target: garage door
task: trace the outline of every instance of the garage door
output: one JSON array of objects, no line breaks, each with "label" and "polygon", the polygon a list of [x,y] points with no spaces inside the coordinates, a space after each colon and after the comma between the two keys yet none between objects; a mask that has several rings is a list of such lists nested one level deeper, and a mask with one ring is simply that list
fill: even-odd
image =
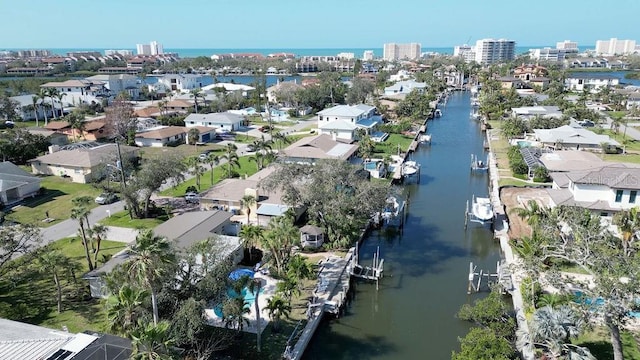
[{"label": "garage door", "polygon": [[212,134],[208,133],[207,133],[202,135],[202,142],[210,142],[211,139],[210,136]]}]

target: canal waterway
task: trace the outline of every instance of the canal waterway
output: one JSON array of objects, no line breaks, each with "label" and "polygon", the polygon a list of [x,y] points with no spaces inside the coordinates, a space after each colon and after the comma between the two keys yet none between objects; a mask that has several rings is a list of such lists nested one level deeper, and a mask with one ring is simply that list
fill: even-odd
[{"label": "canal waterway", "polygon": [[355,288],[355,297],[342,317],[324,322],[318,330],[304,356],[305,360],[328,359],[449,359],[452,351],[459,349],[458,337],[464,336],[470,325],[454,317],[463,304],[470,302],[482,294],[467,295],[467,285],[469,262],[478,263],[478,269],[495,271],[496,263],[499,259],[499,249],[488,226],[473,224],[465,231],[464,226],[465,203],[474,196],[488,196],[488,174],[473,174],[470,170],[470,158],[472,153],[483,159],[487,157],[483,149],[483,134],[478,123],[470,118],[470,96],[468,92],[450,94],[448,104],[443,108],[443,117],[428,121],[428,133],[432,134],[432,145],[421,145],[411,157],[422,165],[420,183],[404,186],[410,200],[408,216],[402,234],[390,235],[375,231],[366,239],[361,249],[361,263],[369,263],[378,246],[385,261],[385,275],[377,292],[375,285],[358,282]]}]

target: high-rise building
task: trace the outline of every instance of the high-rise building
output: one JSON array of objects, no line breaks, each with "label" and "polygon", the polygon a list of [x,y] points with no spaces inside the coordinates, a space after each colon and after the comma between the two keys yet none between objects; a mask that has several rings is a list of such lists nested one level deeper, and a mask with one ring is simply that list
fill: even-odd
[{"label": "high-rise building", "polygon": [[152,41],[148,44],[137,44],[136,46],[137,54],[140,55],[163,55],[164,53],[162,44],[159,43],[155,41]]},{"label": "high-rise building", "polygon": [[636,47],[636,40],[621,40],[614,38],[609,39],[611,40],[600,40],[596,41],[596,46],[595,50],[596,54],[601,55],[618,55],[629,54],[634,52]]},{"label": "high-rise building", "polygon": [[108,49],[110,50],[105,50],[105,56],[119,55],[127,57],[133,55],[133,51],[131,50],[119,49],[121,50],[116,50]]},{"label": "high-rise building", "polygon": [[515,57],[515,41],[503,39],[481,39],[476,42],[475,49],[475,61],[480,64],[491,64],[513,60]]},{"label": "high-rise building", "polygon": [[366,61],[372,61],[374,58],[374,52],[371,50],[365,50],[363,54],[363,60]]},{"label": "high-rise building", "polygon": [[579,52],[579,50],[577,42],[573,42],[569,40],[565,40],[562,42],[557,42],[556,45],[556,49],[565,51],[565,53],[575,53]]},{"label": "high-rise building", "polygon": [[384,51],[383,56],[384,60],[390,61],[401,60],[413,60],[418,59],[421,55],[421,44],[417,43],[400,44],[394,43],[388,43],[384,45]]},{"label": "high-rise building", "polygon": [[566,54],[566,50],[562,49],[554,49],[547,47],[540,49],[529,49],[529,53],[532,58],[540,61],[557,62],[561,62],[565,60]]},{"label": "high-rise building", "polygon": [[456,56],[463,58],[465,62],[469,63],[475,60],[475,54],[474,47],[466,44],[458,46],[454,46],[454,51],[453,55]]}]

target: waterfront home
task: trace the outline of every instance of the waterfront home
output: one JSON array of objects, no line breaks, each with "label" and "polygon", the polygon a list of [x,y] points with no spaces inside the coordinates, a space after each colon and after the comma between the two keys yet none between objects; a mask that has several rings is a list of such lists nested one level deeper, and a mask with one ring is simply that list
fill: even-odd
[{"label": "waterfront home", "polygon": [[107,88],[112,96],[116,96],[122,93],[127,94],[132,100],[136,100],[139,98],[141,85],[138,77],[127,74],[98,74],[84,79],[96,83],[101,82]]},{"label": "waterfront home", "polygon": [[227,112],[218,112],[220,113],[198,114],[189,114],[184,121],[187,128],[198,126],[207,127],[213,127],[219,129],[220,132],[233,131],[239,130],[245,125],[246,121],[245,116]]},{"label": "waterfront home", "polygon": [[354,162],[357,155],[358,145],[341,142],[338,139],[326,134],[316,135],[317,136],[305,137],[300,139],[279,152],[279,156],[283,162],[307,164],[313,164],[320,159],[341,159],[339,160]]},{"label": "waterfront home", "polygon": [[435,77],[443,80],[448,87],[455,88],[461,88],[464,84],[464,73],[458,70],[455,65],[447,65],[434,70],[433,74]]},{"label": "waterfront home", "polygon": [[181,92],[187,92],[191,90],[196,89],[202,88],[203,84],[203,79],[202,75],[194,74],[165,74],[158,78],[157,86],[161,86],[170,91]]},{"label": "waterfront home", "polygon": [[414,80],[402,80],[404,81],[399,81],[390,86],[384,88],[384,95],[388,96],[396,94],[408,94],[415,90],[419,92],[423,92],[427,87],[426,83],[422,82],[418,82]]},{"label": "waterfront home", "polygon": [[618,163],[614,164],[607,164],[599,168],[579,171],[557,172],[550,173],[553,183],[552,189],[547,190],[554,206],[565,205],[582,207],[598,213],[602,216],[608,217],[619,211],[631,209],[640,205],[638,194],[640,190],[640,167],[627,164]]},{"label": "waterfront home", "polygon": [[97,103],[101,103],[102,99],[110,97],[110,92],[101,81],[94,82],[86,79],[73,79],[61,82],[48,82],[40,86],[43,89],[56,89],[61,94],[65,94],[63,98],[65,102],[75,105],[84,104],[89,104],[93,102]]},{"label": "waterfront home", "polygon": [[[270,166],[245,179],[233,178],[225,179],[208,190],[200,194],[200,206],[201,210],[205,210],[218,209],[228,211],[236,215],[231,220],[244,223],[248,222],[266,226],[272,218],[284,215],[290,208],[297,217],[302,214],[302,209],[298,208],[292,208],[283,202],[282,195],[282,191],[279,189],[269,190],[265,189],[260,185],[276,170],[275,166]],[[242,204],[242,198],[247,195],[251,196],[256,199],[256,202],[250,205],[248,210]],[[223,168],[217,171],[224,171]]]},{"label": "waterfront home", "polygon": [[519,117],[528,120],[532,118],[537,116],[545,118],[553,118],[558,119],[562,118],[562,112],[558,106],[529,106],[523,107],[511,108],[511,115],[514,117]]},{"label": "waterfront home", "polygon": [[543,153],[539,158],[540,163],[550,172],[556,172],[579,171],[591,170],[601,168],[607,164],[602,160],[600,156],[592,152],[576,150],[563,150],[561,151],[551,151]]},{"label": "waterfront home", "polygon": [[355,130],[359,128],[364,129],[367,133],[371,133],[377,124],[382,123],[382,117],[376,114],[376,108],[365,104],[357,105],[337,105],[331,108],[325,109],[317,113],[318,117],[318,126],[319,134],[324,134],[335,135],[336,138],[350,141],[355,139]]},{"label": "waterfront home", "polygon": [[[232,214],[224,211],[213,210],[209,211],[188,212],[173,217],[153,229],[154,235],[166,238],[173,243],[178,251],[185,251],[198,242],[212,238],[216,240],[219,246],[217,254],[205,254],[209,257],[214,257],[218,260],[229,260],[235,265],[241,261],[243,256],[243,249],[238,237],[230,234],[237,234],[237,226],[230,221]],[[83,279],[88,280],[92,298],[108,298],[109,294],[104,281],[104,276],[108,274],[118,266],[124,264],[131,256],[128,248],[114,255],[102,266],[83,275]]]},{"label": "waterfront home", "polygon": [[571,91],[580,92],[584,90],[593,91],[598,91],[604,87],[611,87],[619,85],[619,79],[613,75],[596,73],[571,73],[566,77],[564,84],[566,89]]},{"label": "waterfront home", "polygon": [[398,82],[400,81],[413,79],[414,77],[413,73],[409,71],[404,69],[400,69],[396,74],[393,74],[389,76],[389,81],[392,82]]},{"label": "waterfront home", "polygon": [[28,197],[33,197],[39,193],[41,180],[37,177],[30,174],[11,162],[6,161],[4,162],[0,162],[0,204],[5,205],[10,205],[18,202]]},{"label": "waterfront home", "polygon": [[583,128],[575,128],[569,125],[565,125],[558,128],[552,129],[534,129],[533,139],[541,143],[546,147],[556,149],[572,149],[581,150],[602,151],[602,144],[606,144],[609,146],[620,146],[618,142],[612,139],[607,135],[600,135]]},{"label": "waterfront home", "polygon": [[[73,182],[82,183],[88,183],[94,180],[100,179],[106,175],[106,169],[105,164],[116,164],[117,160],[117,153],[116,144],[95,144],[98,146],[93,146],[89,143],[87,148],[75,148],[67,150],[56,146],[50,147],[51,154],[43,155],[29,161],[32,169],[32,173],[42,175],[51,175],[65,177],[69,177]],[[121,145],[120,149],[123,158],[136,158],[138,155],[138,148],[129,146]],[[72,146],[76,146],[79,144],[73,144]]]},{"label": "waterfront home", "polygon": [[216,91],[216,89],[223,89],[225,93],[240,93],[243,97],[247,97],[251,91],[255,91],[255,87],[243,84],[229,83],[216,83],[209,85],[205,86],[201,89],[204,91]]}]

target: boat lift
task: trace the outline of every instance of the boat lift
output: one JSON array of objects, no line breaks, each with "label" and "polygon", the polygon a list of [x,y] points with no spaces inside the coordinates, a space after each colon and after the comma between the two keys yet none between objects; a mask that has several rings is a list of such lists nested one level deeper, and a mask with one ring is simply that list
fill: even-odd
[{"label": "boat lift", "polygon": [[469,269],[467,294],[471,294],[473,292],[477,292],[481,291],[483,282],[482,281],[484,277],[486,280],[486,288],[490,288],[491,283],[498,283],[501,287],[503,292],[511,292],[513,290],[513,283],[511,277],[511,273],[507,267],[501,260],[496,263],[496,272],[492,273],[489,271],[480,270],[478,273],[477,266],[474,266],[472,262],[470,262]]},{"label": "boat lift", "polygon": [[468,199],[466,203],[464,228],[467,229],[468,223],[471,222],[475,222],[483,225],[487,223],[493,224],[494,216],[495,218],[495,212],[492,217],[481,218],[474,213],[474,205],[477,206],[479,201],[491,201],[487,198],[476,198],[475,195],[472,197],[472,201],[471,206]]},{"label": "boat lift", "polygon": [[470,166],[472,171],[487,171],[489,167],[488,165],[489,161],[489,157],[488,155],[486,161],[479,160],[477,156],[475,154],[471,154],[471,166]]}]

